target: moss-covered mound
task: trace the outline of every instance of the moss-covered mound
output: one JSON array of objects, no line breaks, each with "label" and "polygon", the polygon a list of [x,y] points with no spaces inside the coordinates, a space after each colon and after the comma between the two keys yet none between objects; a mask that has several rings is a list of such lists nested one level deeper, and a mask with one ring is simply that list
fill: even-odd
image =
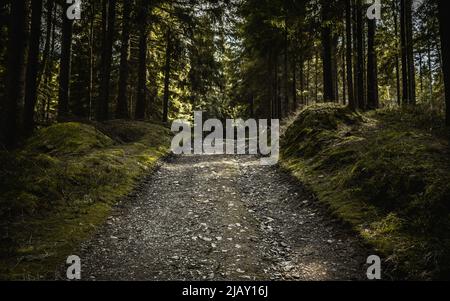
[{"label": "moss-covered mound", "polygon": [[436,136],[424,130],[414,122],[414,111],[379,111],[362,114],[354,113],[343,107],[335,105],[316,105],[303,110],[285,132],[282,142],[282,165],[294,173],[300,179],[310,185],[323,203],[327,204],[334,214],[350,224],[372,245],[386,258],[392,277],[412,279],[448,278],[450,274],[450,158],[448,139]]},{"label": "moss-covered mound", "polygon": [[103,124],[60,123],[40,130],[28,140],[22,148],[13,152],[0,151],[0,278],[19,279],[36,278],[41,276],[48,278],[64,261],[65,256],[98,225],[104,221],[113,205],[130,192],[142,174],[152,168],[157,160],[168,152],[171,136],[170,131],[162,126],[143,122],[113,121]]}]

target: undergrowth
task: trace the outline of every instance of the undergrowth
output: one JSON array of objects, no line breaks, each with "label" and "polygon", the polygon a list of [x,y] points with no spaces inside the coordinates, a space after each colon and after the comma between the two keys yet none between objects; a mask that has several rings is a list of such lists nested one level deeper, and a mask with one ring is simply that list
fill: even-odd
[{"label": "undergrowth", "polygon": [[131,191],[142,174],[149,171],[160,157],[167,153],[170,143],[170,131],[162,126],[143,122],[113,121],[107,123],[85,124],[72,122],[56,124],[38,131],[18,150],[11,152],[0,152],[0,231],[0,279],[51,279],[76,245],[90,234],[108,215],[112,206]]},{"label": "undergrowth", "polygon": [[419,109],[380,110],[368,113],[355,113],[340,105],[326,104],[308,107],[301,111],[286,130],[282,138],[282,165],[302,181],[306,182],[317,194],[320,201],[326,204],[335,215],[351,225],[365,240],[383,255],[389,268],[390,277],[405,279],[433,279],[448,278],[450,273],[450,162],[448,138],[441,130],[435,131],[439,126],[430,127],[420,115]]}]

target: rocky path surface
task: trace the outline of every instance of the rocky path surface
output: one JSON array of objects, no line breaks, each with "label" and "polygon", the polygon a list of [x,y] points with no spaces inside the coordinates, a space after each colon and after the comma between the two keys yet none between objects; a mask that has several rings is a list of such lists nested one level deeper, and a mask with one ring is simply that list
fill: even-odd
[{"label": "rocky path surface", "polygon": [[311,194],[276,167],[260,166],[259,159],[251,156],[177,156],[166,160],[154,174],[146,180],[130,199],[117,208],[104,226],[92,238],[81,246],[82,274],[83,279],[100,280],[346,280],[363,279],[365,271],[364,265],[368,252],[353,235],[332,219],[315,203]]}]

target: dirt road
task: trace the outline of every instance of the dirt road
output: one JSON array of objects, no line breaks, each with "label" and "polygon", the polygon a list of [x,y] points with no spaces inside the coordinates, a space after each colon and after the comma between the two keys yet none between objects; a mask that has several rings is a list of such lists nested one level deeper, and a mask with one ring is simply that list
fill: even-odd
[{"label": "dirt road", "polygon": [[80,255],[82,262],[82,278],[94,280],[343,280],[364,279],[365,269],[364,265],[368,252],[351,233],[329,217],[327,213],[315,202],[311,194],[276,167],[260,166],[258,158],[247,156],[175,156],[165,161],[155,173],[142,183],[141,187],[120,206],[91,240],[82,245]]}]

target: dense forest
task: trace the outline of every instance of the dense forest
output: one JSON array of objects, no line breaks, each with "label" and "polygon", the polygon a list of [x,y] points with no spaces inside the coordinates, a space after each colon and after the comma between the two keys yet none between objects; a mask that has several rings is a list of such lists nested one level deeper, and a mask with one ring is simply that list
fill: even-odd
[{"label": "dense forest", "polygon": [[202,109],[223,118],[242,113],[249,115],[284,118],[300,105],[323,102],[338,102],[359,110],[368,110],[388,106],[424,104],[433,112],[442,113],[447,106],[444,95],[448,66],[445,15],[439,1],[383,1],[381,5],[381,20],[366,18],[367,5],[360,1],[83,1],[80,20],[68,20],[66,13],[71,4],[65,4],[60,1],[1,1],[1,84],[2,140],[4,146],[10,147],[37,128],[62,120],[104,120],[128,118],[165,121],[185,115],[196,109]]},{"label": "dense forest", "polygon": [[[104,198],[106,203],[114,203],[117,195],[126,195],[149,165],[162,156],[162,148],[169,138],[167,127],[174,119],[193,120],[193,111],[203,111],[206,116],[223,120],[233,118],[280,119],[287,128],[282,145],[286,168],[295,173],[312,163],[311,175],[318,172],[318,178],[327,180],[323,173],[331,174],[328,184],[311,182],[318,189],[348,189],[341,198],[360,197],[370,203],[380,220],[373,221],[381,230],[400,220],[411,220],[412,227],[399,227],[399,236],[392,235],[385,241],[375,234],[367,239],[391,257],[386,261],[403,262],[408,267],[392,268],[402,276],[414,278],[448,277],[450,268],[437,266],[449,263],[444,246],[448,246],[448,184],[439,184],[449,172],[445,171],[450,121],[450,27],[443,0],[387,0],[381,1],[345,0],[112,0],[90,1],[35,0],[2,0],[0,4],[0,137],[2,176],[0,207],[1,227],[22,233],[31,225],[23,222],[51,209],[60,199],[71,200]],[[362,236],[369,233],[363,215],[355,216],[359,209],[330,201],[337,215],[361,227]],[[4,249],[0,253],[8,258],[17,258],[27,235],[10,238],[9,234],[1,238]],[[372,150],[379,150],[385,146],[383,162],[376,161],[373,168],[368,165]],[[417,264],[412,268],[402,256],[410,256],[408,246],[414,246]],[[424,195],[437,195],[433,189],[440,189],[435,204],[421,203]],[[355,146],[362,138],[349,139],[358,131],[369,142]],[[13,260],[2,272],[9,275],[18,264]],[[432,250],[426,260],[418,257],[423,250]],[[419,244],[409,235],[422,231]],[[384,200],[384,204],[376,203],[368,193]],[[300,166],[298,157],[312,159]],[[107,214],[103,216],[90,223],[98,225]],[[355,148],[365,158],[356,159]],[[415,126],[426,134],[415,134]],[[152,148],[150,155],[144,148],[150,144]],[[347,182],[344,170],[352,175]],[[40,181],[42,173],[50,179]],[[74,186],[84,187],[72,193]],[[394,245],[403,246],[399,253]],[[87,169],[93,166],[97,175]],[[343,165],[333,168],[330,163]],[[66,150],[69,145],[77,149]],[[340,133],[342,127],[349,131]]]}]

